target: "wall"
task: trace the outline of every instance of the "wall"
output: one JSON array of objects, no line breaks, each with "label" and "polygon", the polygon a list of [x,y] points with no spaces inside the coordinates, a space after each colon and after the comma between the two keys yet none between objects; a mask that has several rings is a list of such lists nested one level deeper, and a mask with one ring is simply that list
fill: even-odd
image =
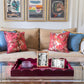
[{"label": "wall", "polygon": [[[78,2],[77,1],[79,0],[68,0],[69,4],[69,9],[68,7],[69,11],[68,13],[69,15],[68,14],[69,17],[67,22],[25,22],[27,21],[21,22],[10,22],[4,21],[4,17],[3,4],[3,0],[0,0],[0,27],[4,27],[17,28],[40,28],[53,29],[64,29],[68,28],[77,27],[77,19],[76,21],[77,17],[75,16],[77,16],[76,14],[73,18],[74,13],[75,15],[77,11]],[[75,13],[74,11],[75,8]]]},{"label": "wall", "polygon": [[80,32],[84,33],[84,0],[80,0],[79,3],[79,11],[78,16],[79,14],[78,21],[78,32]]}]

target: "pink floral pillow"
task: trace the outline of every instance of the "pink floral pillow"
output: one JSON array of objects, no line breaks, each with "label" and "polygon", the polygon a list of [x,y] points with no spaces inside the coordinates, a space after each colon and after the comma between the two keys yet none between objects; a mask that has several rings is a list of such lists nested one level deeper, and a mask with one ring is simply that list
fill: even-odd
[{"label": "pink floral pillow", "polygon": [[68,37],[70,32],[66,32],[64,33],[59,33],[61,34],[54,33],[50,33],[50,39],[49,50],[54,51],[67,52],[68,52],[67,43]]},{"label": "pink floral pillow", "polygon": [[20,32],[22,33],[18,32],[17,33],[7,32],[5,30],[4,35],[5,33],[5,37],[7,44],[7,53],[16,52],[22,51],[26,51],[27,49],[26,42],[25,44],[24,32]]}]

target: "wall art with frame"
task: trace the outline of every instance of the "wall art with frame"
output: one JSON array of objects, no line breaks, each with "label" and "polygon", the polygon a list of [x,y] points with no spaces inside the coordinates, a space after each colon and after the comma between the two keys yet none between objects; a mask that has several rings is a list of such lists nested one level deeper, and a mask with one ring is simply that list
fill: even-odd
[{"label": "wall art with frame", "polygon": [[26,20],[29,21],[46,21],[46,0],[26,0]]},{"label": "wall art with frame", "polygon": [[47,4],[48,2],[47,7],[47,20],[50,21],[67,21],[68,19],[68,0],[46,0],[48,1]]},{"label": "wall art with frame", "polygon": [[38,51],[37,54],[37,66],[40,67],[48,67],[48,52],[46,51]]},{"label": "wall art with frame", "polygon": [[6,21],[24,21],[24,0],[4,0],[4,17]]}]

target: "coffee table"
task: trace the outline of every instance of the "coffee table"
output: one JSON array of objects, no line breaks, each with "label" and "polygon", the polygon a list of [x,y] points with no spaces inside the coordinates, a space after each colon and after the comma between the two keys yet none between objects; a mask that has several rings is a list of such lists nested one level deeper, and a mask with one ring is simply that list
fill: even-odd
[{"label": "coffee table", "polygon": [[0,62],[0,82],[21,82],[19,83],[26,82],[39,82],[43,84],[43,83],[48,82],[83,82],[83,71],[84,73],[83,66],[78,62],[69,62],[74,69],[74,77],[11,77],[11,72],[10,74],[11,69],[15,63],[13,62]]}]

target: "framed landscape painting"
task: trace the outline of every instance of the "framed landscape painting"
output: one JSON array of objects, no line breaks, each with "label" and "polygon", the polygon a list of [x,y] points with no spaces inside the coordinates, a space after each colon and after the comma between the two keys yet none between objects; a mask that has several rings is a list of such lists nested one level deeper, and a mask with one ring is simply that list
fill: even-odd
[{"label": "framed landscape painting", "polygon": [[4,17],[6,21],[24,21],[24,0],[4,0]]},{"label": "framed landscape painting", "polygon": [[47,8],[47,20],[50,21],[67,21],[68,17],[68,0],[48,0],[47,4],[48,2],[47,6],[48,10]]},{"label": "framed landscape painting", "polygon": [[38,51],[37,54],[37,66],[40,67],[48,67],[48,52],[46,51]]},{"label": "framed landscape painting", "polygon": [[29,21],[46,21],[46,0],[26,0],[26,20]]}]

